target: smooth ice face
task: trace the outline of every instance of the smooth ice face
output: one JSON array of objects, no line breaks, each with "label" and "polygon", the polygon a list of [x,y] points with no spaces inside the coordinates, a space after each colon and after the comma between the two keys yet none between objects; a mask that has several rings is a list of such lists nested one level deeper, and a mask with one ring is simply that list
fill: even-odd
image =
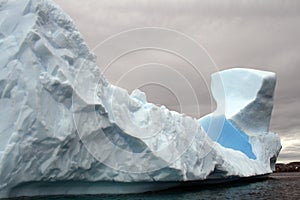
[{"label": "smooth ice face", "polygon": [[256,135],[262,132],[268,132],[273,106],[273,96],[276,83],[276,77],[275,73],[250,69],[235,68],[237,69],[232,69],[223,71],[212,75],[212,85],[211,87],[213,96],[216,101],[218,106],[216,112],[224,114],[227,119],[233,122],[240,129],[250,135]]},{"label": "smooth ice face", "polygon": [[[212,91],[218,103],[217,114],[222,112],[222,100],[226,100],[225,126],[214,126],[222,132],[220,139],[215,137],[217,132],[211,132],[204,123],[202,128],[198,120],[147,102],[146,95],[137,89],[130,96],[127,91],[111,84],[104,78],[96,64],[96,58],[89,50],[70,18],[50,0],[1,0],[0,5],[0,159],[0,198],[23,196],[54,194],[58,195],[69,194],[128,193],[150,191],[168,188],[177,185],[180,181],[202,180],[214,178],[223,179],[234,176],[245,177],[271,173],[273,165],[281,147],[279,137],[275,134],[267,132],[272,108],[272,100],[275,78],[267,72],[254,71],[249,69],[232,69],[213,75]],[[223,77],[226,98],[219,97],[217,77]],[[242,94],[245,86],[251,94]],[[227,135],[235,139],[229,141]],[[212,119],[213,124],[217,121]]]},{"label": "smooth ice face", "polygon": [[[255,160],[256,158],[252,150],[252,146],[249,141],[249,136],[242,131],[238,129],[229,121],[224,117],[226,116],[217,116],[209,115],[200,119],[200,123],[209,136],[212,140],[217,142],[224,147],[240,151],[246,155],[250,158]],[[216,130],[215,127],[219,125],[222,127],[221,130]]]}]

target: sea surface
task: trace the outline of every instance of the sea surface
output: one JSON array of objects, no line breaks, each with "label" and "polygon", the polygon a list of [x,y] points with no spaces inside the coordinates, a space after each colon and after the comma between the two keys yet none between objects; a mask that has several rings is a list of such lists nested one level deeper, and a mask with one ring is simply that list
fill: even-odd
[{"label": "sea surface", "polygon": [[78,196],[66,196],[46,197],[24,198],[20,198],[24,200],[68,200],[102,200],[189,200],[212,199],[243,199],[248,200],[256,199],[254,200],[263,199],[277,199],[300,200],[300,173],[291,173],[275,173],[271,175],[268,179],[261,181],[257,182],[239,183],[230,183],[214,186],[203,188],[197,188],[190,190],[176,190],[152,193],[139,194],[129,195],[100,195]]}]

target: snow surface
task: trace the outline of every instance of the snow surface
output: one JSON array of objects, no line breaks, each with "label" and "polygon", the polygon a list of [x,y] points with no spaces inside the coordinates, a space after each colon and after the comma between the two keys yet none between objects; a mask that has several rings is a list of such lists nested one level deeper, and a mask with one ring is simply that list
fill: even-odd
[{"label": "snow surface", "polygon": [[[147,102],[145,94],[136,89],[130,96],[127,91],[111,84],[104,78],[96,64],[96,58],[89,50],[70,18],[50,0],[0,0],[0,162],[0,198],[19,196],[62,194],[126,193],[156,190],[174,186],[177,182],[215,178],[224,178],[234,176],[245,177],[271,173],[281,147],[279,137],[275,134],[268,132],[273,102],[273,95],[276,79],[273,73],[247,69],[231,69],[212,75],[212,92],[218,104],[216,112],[212,116],[224,115],[224,121],[229,124],[223,133],[223,125],[212,118],[210,127],[217,127],[217,133],[222,132],[222,140],[212,137],[212,132],[200,126],[199,120]],[[237,145],[227,139],[232,136],[237,139]]]}]

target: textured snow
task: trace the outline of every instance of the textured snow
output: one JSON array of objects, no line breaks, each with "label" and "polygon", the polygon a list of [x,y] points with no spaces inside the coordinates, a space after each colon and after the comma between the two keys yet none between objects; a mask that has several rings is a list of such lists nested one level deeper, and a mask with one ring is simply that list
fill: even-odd
[{"label": "textured snow", "polygon": [[[211,127],[217,127],[216,133],[222,133],[222,142],[217,139],[209,129],[202,128],[198,120],[190,117],[147,102],[146,95],[137,89],[130,96],[126,90],[110,84],[102,75],[96,64],[96,58],[89,50],[70,18],[50,0],[0,0],[0,162],[0,198],[6,197],[54,194],[83,194],[139,192],[163,189],[174,186],[177,182],[236,176],[245,177],[271,173],[281,147],[279,137],[268,131],[273,102],[273,95],[276,79],[273,73],[247,69],[233,69],[214,74],[212,78],[212,92],[218,104],[216,112],[212,114]],[[213,117],[223,115],[224,121],[231,124],[223,134],[221,125]],[[235,135],[236,141],[230,141],[230,134]]]}]

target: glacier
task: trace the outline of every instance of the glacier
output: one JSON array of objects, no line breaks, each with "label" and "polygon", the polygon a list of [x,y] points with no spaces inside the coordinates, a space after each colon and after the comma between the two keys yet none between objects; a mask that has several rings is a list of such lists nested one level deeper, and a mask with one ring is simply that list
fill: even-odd
[{"label": "glacier", "polygon": [[147,102],[146,95],[141,91],[135,90],[130,94],[125,90],[109,83],[102,74],[96,63],[96,58],[86,45],[71,19],[52,0],[0,0],[0,7],[0,173],[0,198],[41,195],[123,193],[133,193],[160,190],[195,181],[214,180],[228,180],[233,177],[237,178],[252,177],[272,173],[276,160],[281,148],[279,136],[269,131],[276,77],[274,73],[251,69],[237,68],[214,73],[212,77],[211,91],[217,103],[217,109],[212,113],[197,119],[169,110],[165,107]]}]

